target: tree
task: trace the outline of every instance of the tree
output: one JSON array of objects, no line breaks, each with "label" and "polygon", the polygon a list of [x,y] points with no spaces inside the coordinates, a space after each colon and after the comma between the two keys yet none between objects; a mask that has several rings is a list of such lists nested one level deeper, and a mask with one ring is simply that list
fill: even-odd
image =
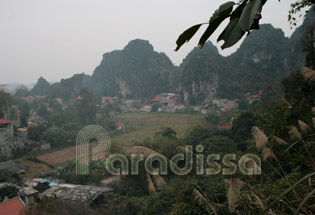
[{"label": "tree", "polygon": [[234,142],[238,143],[238,147],[241,151],[245,151],[246,147],[246,145],[245,141],[251,138],[252,136],[252,132],[251,134],[252,127],[256,125],[257,124],[257,120],[254,114],[249,112],[243,112],[239,117],[239,118],[234,121],[233,120],[233,125],[231,131],[231,136]]},{"label": "tree", "polygon": [[3,118],[8,116],[4,116],[8,114],[8,110],[9,106],[12,101],[12,97],[10,96],[11,95],[2,91],[0,91],[0,118]]},{"label": "tree", "polygon": [[204,119],[208,122],[214,125],[218,125],[219,121],[219,117],[216,111],[211,111],[211,113],[210,111]]},{"label": "tree", "polygon": [[160,135],[164,137],[175,138],[176,138],[176,130],[175,132],[172,128],[168,127],[165,127],[167,128],[163,128],[161,131]]},{"label": "tree", "polygon": [[39,125],[37,126],[28,128],[28,137],[30,140],[37,141],[37,142],[41,141],[42,136],[44,132],[46,129],[43,125]]},{"label": "tree", "polygon": [[[199,29],[202,25],[207,24],[208,26],[206,30],[201,37],[198,43],[198,46],[203,47],[206,42],[213,33],[225,19],[230,18],[230,22],[219,36],[217,40],[218,42],[222,40],[225,42],[221,47],[223,49],[231,47],[235,44],[243,37],[245,33],[250,34],[251,30],[259,30],[259,21],[262,17],[261,14],[263,7],[267,0],[240,0],[240,2],[236,3],[232,1],[227,2],[221,5],[218,10],[216,10],[208,22],[195,25],[191,27],[182,33],[179,37],[176,42],[177,46],[175,51],[178,51],[182,45],[190,40]],[[291,23],[296,25],[293,15],[298,12],[303,8],[314,5],[315,4],[315,0],[299,0],[292,4],[291,5],[291,9],[289,13],[288,18]]]},{"label": "tree", "polygon": [[208,138],[202,142],[201,143],[207,150],[209,153],[214,154],[221,154],[223,155],[231,153],[235,153],[237,152],[237,148],[235,143],[228,137],[224,136],[215,136]]},{"label": "tree", "polygon": [[31,93],[27,88],[25,85],[22,85],[18,86],[15,94],[13,95],[19,97],[23,97],[30,96],[31,94]]},{"label": "tree", "polygon": [[16,196],[17,196],[18,192],[18,189],[14,186],[7,186],[0,189],[0,201],[3,201],[5,197],[8,197],[10,199]]},{"label": "tree", "polygon": [[44,215],[42,214],[50,215],[57,214],[55,213],[66,215],[70,215],[74,214],[79,215],[83,215],[88,214],[93,215],[100,214],[88,207],[84,207],[86,206],[80,202],[78,202],[64,201],[53,197],[49,198],[46,198],[46,197],[41,199],[38,203],[28,207],[25,213],[27,215]]},{"label": "tree", "polygon": [[77,112],[80,125],[81,124],[86,125],[90,124],[94,124],[96,120],[96,105],[93,97],[89,90],[85,88],[82,88],[80,92],[80,94],[82,99],[78,101]]},{"label": "tree", "polygon": [[186,137],[183,142],[185,146],[186,145],[190,145],[194,147],[200,144],[200,143],[206,139],[215,135],[215,131],[211,130],[204,125],[204,124],[197,122],[190,128]]},{"label": "tree", "polygon": [[18,101],[18,108],[20,112],[20,126],[23,127],[27,127],[28,125],[28,118],[30,114],[30,111],[29,104],[25,101],[21,99],[19,100]]},{"label": "tree", "polygon": [[47,119],[48,113],[47,106],[45,104],[41,104],[38,110],[38,115],[43,118],[46,119]]}]

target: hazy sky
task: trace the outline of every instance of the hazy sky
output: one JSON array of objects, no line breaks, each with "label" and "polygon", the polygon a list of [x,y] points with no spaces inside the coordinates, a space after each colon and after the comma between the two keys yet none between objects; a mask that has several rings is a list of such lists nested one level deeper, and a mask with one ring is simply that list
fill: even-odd
[{"label": "hazy sky", "polygon": [[[179,65],[184,57],[196,46],[201,32],[178,52],[173,51],[176,46],[175,42],[180,33],[192,25],[207,21],[218,6],[227,0],[99,0],[0,0],[0,83],[18,82],[26,84],[36,82],[41,75],[49,81],[58,81],[62,78],[67,78],[76,73],[82,73],[91,74],[99,64],[104,53],[123,48],[131,40],[138,38],[148,40],[154,47],[155,51],[166,53],[175,64]],[[263,10],[261,23],[272,23],[275,27],[283,29],[286,36],[290,36],[292,31],[287,20],[289,5],[294,1],[282,0],[268,0]],[[220,53],[227,55],[234,51],[236,47]],[[217,45],[216,40],[219,32],[210,38]]]}]

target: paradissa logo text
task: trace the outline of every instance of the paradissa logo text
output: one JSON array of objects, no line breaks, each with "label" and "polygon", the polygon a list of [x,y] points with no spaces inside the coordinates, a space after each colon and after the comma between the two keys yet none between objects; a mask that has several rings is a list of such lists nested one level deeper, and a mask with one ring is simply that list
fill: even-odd
[{"label": "paradissa logo text", "polygon": [[[197,175],[216,175],[221,173],[223,175],[232,175],[236,173],[238,169],[244,175],[261,175],[261,160],[257,155],[251,154],[246,154],[242,156],[237,160],[236,154],[227,154],[223,156],[219,154],[212,154],[205,156],[203,153],[204,149],[202,145],[197,145],[195,149],[197,153],[193,153],[193,146],[186,146],[184,152],[174,155],[170,160],[158,153],[152,153],[146,156],[143,154],[130,154],[130,160],[124,154],[113,154],[108,157],[106,161],[106,168],[109,173],[113,175],[137,175],[139,172],[139,163],[144,162],[145,170],[152,175],[167,175],[169,171],[168,166],[175,175],[186,175],[192,171],[195,163],[195,170]],[[86,127],[79,132],[77,139],[77,159],[76,174],[88,174],[89,156],[89,139],[94,138],[98,141],[98,145],[92,150],[92,159],[96,160],[106,155],[110,148],[111,141],[108,132],[100,126],[91,125]],[[113,165],[118,163],[120,165]]]}]

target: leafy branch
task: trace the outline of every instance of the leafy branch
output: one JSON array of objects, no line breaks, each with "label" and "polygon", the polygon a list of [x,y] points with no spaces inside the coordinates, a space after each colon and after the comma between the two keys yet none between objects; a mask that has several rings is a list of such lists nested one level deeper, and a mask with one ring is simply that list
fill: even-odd
[{"label": "leafy branch", "polygon": [[[203,23],[195,25],[189,28],[181,34],[178,38],[176,42],[177,46],[175,51],[178,51],[185,42],[189,42],[190,39],[194,36],[201,26],[207,24],[208,26],[198,42],[198,45],[201,49],[205,43],[225,19],[230,18],[230,20],[228,24],[223,31],[218,37],[217,42],[223,40],[224,44],[220,47],[223,49],[228,48],[232,46],[238,42],[243,36],[246,32],[249,34],[251,30],[259,30],[259,21],[262,17],[261,15],[262,9],[267,0],[240,0],[240,2],[236,3],[232,1],[227,2],[223,4],[216,10],[207,23]],[[299,12],[304,8],[311,6],[315,4],[315,0],[299,0],[291,4],[291,8],[289,12],[288,19],[291,25],[296,25],[296,19],[293,15]]]}]

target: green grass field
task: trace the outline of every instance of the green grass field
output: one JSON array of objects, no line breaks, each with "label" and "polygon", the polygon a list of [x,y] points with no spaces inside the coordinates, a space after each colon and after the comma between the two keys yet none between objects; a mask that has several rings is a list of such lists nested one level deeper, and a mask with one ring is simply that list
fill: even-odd
[{"label": "green grass field", "polygon": [[147,138],[151,137],[154,133],[158,131],[164,127],[169,127],[176,131],[178,137],[184,137],[186,132],[191,126],[194,122],[203,119],[204,115],[196,114],[185,114],[163,113],[159,113],[137,112],[130,113],[124,113],[114,116],[115,121],[122,121],[125,125],[125,132],[119,135],[112,135],[112,142],[124,145],[131,145],[134,143],[139,142]]},{"label": "green grass field", "polygon": [[[136,143],[142,142],[144,140],[151,137],[156,132],[165,127],[170,127],[176,131],[178,137],[184,137],[187,131],[193,124],[195,122],[203,119],[204,115],[196,114],[185,114],[163,113],[131,112],[133,113],[124,113],[113,116],[114,122],[121,121],[125,124],[125,131],[118,131],[111,133],[112,145],[112,150],[114,145],[118,151],[122,149],[127,151],[129,149]],[[59,166],[69,160],[74,160],[76,157],[76,146],[70,146],[65,148],[52,150],[42,154],[36,155],[37,159],[54,166]],[[32,176],[37,176],[48,167],[44,163],[33,163],[25,158],[20,160],[20,165],[24,168],[32,170]],[[33,171],[33,167],[38,169],[38,171]]]}]

